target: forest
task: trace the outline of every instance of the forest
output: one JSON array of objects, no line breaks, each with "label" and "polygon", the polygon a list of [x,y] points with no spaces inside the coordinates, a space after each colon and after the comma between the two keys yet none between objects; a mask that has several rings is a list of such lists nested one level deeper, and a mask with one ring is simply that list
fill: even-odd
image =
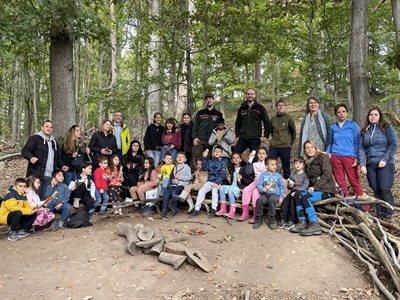
[{"label": "forest", "polygon": [[194,114],[202,105],[203,96],[207,93],[215,93],[217,106],[229,119],[233,118],[247,87],[255,87],[262,103],[270,107],[278,98],[285,98],[291,103],[304,103],[308,95],[319,95],[326,108],[345,101],[352,109],[353,118],[360,124],[365,117],[365,112],[373,103],[398,114],[400,91],[400,0],[256,0],[250,1],[228,0],[109,0],[9,0],[0,5],[0,82],[0,136],[2,140],[10,140],[23,144],[27,137],[37,130],[44,119],[52,119],[55,124],[54,135],[61,138],[72,124],[77,124],[82,128],[96,127],[116,109],[123,111],[124,120],[133,131],[133,136],[141,138],[155,111],[160,111],[167,117],[174,117],[179,120],[183,112],[188,111]]}]

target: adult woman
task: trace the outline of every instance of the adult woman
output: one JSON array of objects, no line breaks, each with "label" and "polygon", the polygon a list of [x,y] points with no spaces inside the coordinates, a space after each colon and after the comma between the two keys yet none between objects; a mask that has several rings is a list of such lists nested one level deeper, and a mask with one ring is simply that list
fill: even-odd
[{"label": "adult woman", "polygon": [[[364,126],[361,131],[361,135],[359,155],[362,174],[367,175],[368,182],[374,192],[376,198],[380,199],[392,205],[394,204],[394,199],[391,190],[394,182],[395,164],[394,154],[398,146],[398,142],[396,132],[392,126],[385,120],[381,110],[377,106],[370,109],[367,115]],[[391,209],[378,205],[376,205],[378,217],[391,221],[393,212]]]},{"label": "adult woman", "polygon": [[157,168],[159,163],[162,145],[162,139],[161,141],[163,130],[164,132],[164,127],[161,125],[162,117],[161,113],[155,112],[153,118],[153,123],[147,127],[144,139],[144,144],[146,156],[154,159],[154,163]]},{"label": "adult woman", "polygon": [[[311,140],[306,140],[303,147],[304,154],[304,158],[306,162],[305,171],[309,177],[310,185],[309,190],[297,191],[294,196],[296,205],[296,209],[299,221],[296,226],[290,229],[291,232],[298,233],[303,236],[317,235],[321,235],[322,233],[315,210],[312,204],[315,202],[325,199],[334,197],[336,192],[335,183],[332,176],[332,166],[329,157],[321,152],[318,148],[315,142]],[[307,213],[309,224],[307,224],[305,213],[306,215]]]},{"label": "adult woman", "polygon": [[330,134],[329,130],[332,125],[332,121],[330,116],[326,113],[321,111],[319,108],[320,99],[316,96],[310,96],[307,100],[307,105],[306,109],[307,115],[303,120],[301,124],[300,134],[299,141],[299,156],[303,156],[303,146],[306,140],[313,140],[321,151],[325,151],[329,143],[330,139]]},{"label": "adult woman", "polygon": [[346,105],[342,103],[335,106],[334,110],[337,120],[330,128],[330,139],[327,151],[329,157],[330,157],[333,169],[333,173],[338,184],[342,191],[343,195],[347,197],[349,195],[345,177],[346,175],[353,190],[354,195],[362,196],[363,192],[360,182],[360,179],[358,169],[358,165],[360,134],[360,130],[358,124],[348,119],[348,109]]},{"label": "adult woman", "polygon": [[125,179],[122,185],[125,187],[123,190],[123,196],[125,196],[127,202],[131,201],[129,190],[127,190],[126,187],[130,188],[133,186],[137,186],[137,182],[139,181],[139,175],[142,171],[143,167],[143,164],[145,157],[139,141],[135,139],[130,142],[129,150],[123,157],[123,165],[124,177]]},{"label": "adult woman", "polygon": [[111,133],[111,120],[103,120],[100,126],[98,131],[94,133],[89,143],[89,147],[91,152],[91,157],[93,165],[93,172],[98,166],[98,155],[102,155],[106,156],[109,160],[114,153],[115,155],[118,150],[117,144],[115,136]]},{"label": "adult woman", "polygon": [[191,162],[192,158],[192,148],[193,144],[192,143],[191,134],[193,123],[191,120],[191,115],[187,112],[183,114],[182,119],[182,123],[180,123],[180,127],[181,139],[182,145],[180,151],[181,151],[185,152],[187,159],[186,161],[189,166],[192,165],[194,166],[194,161],[193,163]]},{"label": "adult woman", "polygon": [[64,172],[64,181],[67,186],[71,181],[76,179],[77,172],[78,174],[81,166],[87,159],[87,155],[90,151],[85,142],[83,141],[81,131],[78,125],[72,125],[68,130],[64,142],[61,147],[61,157],[63,161],[69,168],[67,172]]}]

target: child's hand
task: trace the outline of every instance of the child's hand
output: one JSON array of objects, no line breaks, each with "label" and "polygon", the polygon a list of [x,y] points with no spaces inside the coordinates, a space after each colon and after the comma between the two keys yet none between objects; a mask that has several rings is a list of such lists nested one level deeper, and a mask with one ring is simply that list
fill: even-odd
[{"label": "child's hand", "polygon": [[157,177],[159,179],[161,179],[162,175],[160,174],[158,174]]},{"label": "child's hand", "polygon": [[100,189],[100,194],[103,194],[104,192],[104,190],[102,189]]},{"label": "child's hand", "polygon": [[263,192],[267,192],[268,188],[269,187],[265,186],[263,188]]},{"label": "child's hand", "polygon": [[295,192],[292,192],[291,195],[291,197],[294,197],[295,196]]},{"label": "child's hand", "polygon": [[294,186],[294,182],[290,180],[289,182],[288,180],[288,187],[293,187]]},{"label": "child's hand", "polygon": [[284,199],[280,198],[279,197],[278,206],[281,206],[283,202],[283,200]]},{"label": "child's hand", "polygon": [[51,182],[51,186],[54,188],[57,184],[58,183],[54,178]]},{"label": "child's hand", "polygon": [[58,211],[61,207],[63,204],[64,203],[60,203],[55,206],[55,210],[57,210]]},{"label": "child's hand", "polygon": [[142,182],[138,182],[137,185],[138,187],[143,185],[143,183]]},{"label": "child's hand", "polygon": [[215,183],[213,184],[213,188],[219,188],[219,184]]}]

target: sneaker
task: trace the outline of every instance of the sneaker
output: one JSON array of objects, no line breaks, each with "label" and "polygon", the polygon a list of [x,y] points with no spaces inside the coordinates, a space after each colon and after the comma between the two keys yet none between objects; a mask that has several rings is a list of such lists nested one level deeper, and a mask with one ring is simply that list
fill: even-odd
[{"label": "sneaker", "polygon": [[40,231],[39,233],[38,228],[37,226],[32,226],[28,231],[30,235],[40,235]]},{"label": "sneaker", "polygon": [[216,210],[215,209],[211,209],[209,216],[209,218],[215,218],[216,216]]},{"label": "sneaker", "polygon": [[160,216],[161,218],[165,218],[167,215],[167,211],[166,210],[162,210]]},{"label": "sneaker", "polygon": [[283,228],[289,230],[296,225],[295,224],[294,222],[289,220],[288,223],[287,221]]},{"label": "sneaker", "polygon": [[261,227],[263,225],[264,225],[263,219],[262,216],[256,216],[255,222],[253,226],[253,229],[257,229]]},{"label": "sneaker", "polygon": [[171,210],[167,215],[166,217],[168,218],[172,218],[176,216],[177,216],[177,210]]},{"label": "sneaker", "polygon": [[302,230],[300,233],[301,236],[322,235],[322,230],[320,225],[319,225],[318,221],[313,221],[315,222],[310,222],[308,228]]},{"label": "sneaker", "polygon": [[275,220],[275,216],[269,216],[269,226],[271,230],[275,230],[277,227],[276,221]]},{"label": "sneaker", "polygon": [[134,206],[130,211],[129,209],[128,213],[132,213],[139,212],[143,209],[142,208],[141,206]]},{"label": "sneaker", "polygon": [[298,222],[295,226],[290,229],[291,232],[296,233],[300,233],[300,232],[308,227],[307,221],[306,220],[302,220]]},{"label": "sneaker", "polygon": [[46,229],[49,230],[53,230],[57,229],[57,220],[53,219],[51,223],[50,222],[50,226]]},{"label": "sneaker", "polygon": [[29,236],[31,235],[27,232],[26,231],[25,229],[21,229],[17,231],[17,234],[19,238],[24,238]]},{"label": "sneaker", "polygon": [[59,220],[57,224],[57,228],[60,229],[66,228],[64,225],[66,224],[61,220]]},{"label": "sneaker", "polygon": [[125,202],[133,202],[133,199],[129,197],[126,197],[124,201]]},{"label": "sneaker", "polygon": [[161,193],[157,194],[159,195],[159,198],[163,198],[164,197],[164,193],[159,192]]},{"label": "sneaker", "polygon": [[145,217],[149,217],[153,215],[154,211],[154,209],[152,205],[151,207],[147,207],[143,215]]},{"label": "sneaker", "polygon": [[8,238],[9,241],[18,241],[20,238],[17,233],[16,231],[10,231],[7,238]]},{"label": "sneaker", "polygon": [[277,224],[277,227],[280,228],[284,228],[284,227],[286,223],[281,219]]},{"label": "sneaker", "polygon": [[190,218],[194,218],[199,216],[200,212],[200,211],[193,210],[189,217]]}]

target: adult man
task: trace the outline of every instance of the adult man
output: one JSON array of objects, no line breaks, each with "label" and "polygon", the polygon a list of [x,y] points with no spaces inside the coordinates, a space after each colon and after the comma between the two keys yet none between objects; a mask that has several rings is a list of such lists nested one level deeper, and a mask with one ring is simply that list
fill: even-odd
[{"label": "adult man", "polygon": [[[211,94],[206,94],[205,97],[206,107],[198,112],[195,117],[192,130],[192,134],[193,144],[192,153],[195,159],[202,157],[202,153],[207,149],[211,149],[208,143],[208,141],[214,128],[218,127],[217,126],[217,122],[218,118],[223,118],[222,113],[214,108],[214,96]],[[211,151],[209,155],[211,155]]]},{"label": "adult man", "polygon": [[122,112],[117,110],[113,113],[112,129],[111,129],[113,134],[116,138],[118,150],[116,153],[120,156],[120,158],[128,152],[130,143],[130,134],[129,129],[126,124],[125,125],[122,121]]},{"label": "adult man", "polygon": [[[235,152],[242,153],[248,148],[252,151],[257,149],[261,143],[268,139],[270,134],[268,113],[264,106],[258,103],[256,99],[256,93],[254,89],[250,88],[246,90],[246,100],[241,105],[238,111],[235,123],[235,133],[237,141],[235,148]],[[262,136],[262,122],[264,126],[264,136]]]},{"label": "adult man", "polygon": [[69,168],[64,163],[61,158],[60,146],[52,134],[53,126],[52,121],[46,119],[41,125],[41,130],[35,134],[29,137],[21,152],[23,157],[28,160],[28,164],[26,176],[33,175],[41,179],[41,184],[37,192],[41,199],[43,199],[45,191],[48,185],[50,185],[52,178],[52,173],[55,169],[60,168],[66,172]]},{"label": "adult man", "polygon": [[284,174],[283,176],[286,180],[290,175],[290,156],[291,148],[295,140],[296,136],[296,129],[294,121],[292,117],[285,112],[286,106],[285,101],[280,99],[276,103],[277,114],[271,118],[269,127],[270,127],[271,138],[268,156],[272,157],[276,159],[280,157]]}]

